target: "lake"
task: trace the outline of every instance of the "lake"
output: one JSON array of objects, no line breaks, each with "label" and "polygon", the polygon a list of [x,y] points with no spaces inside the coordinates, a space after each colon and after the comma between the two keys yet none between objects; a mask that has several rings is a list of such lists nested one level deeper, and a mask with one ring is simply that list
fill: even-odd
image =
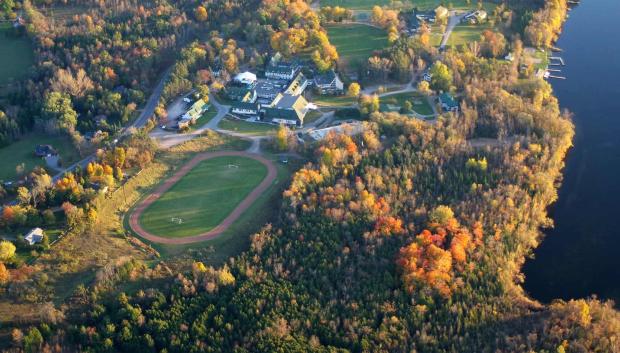
[{"label": "lake", "polygon": [[555,228],[547,231],[541,246],[535,250],[535,259],[527,261],[524,267],[526,291],[539,301],[548,302],[554,298],[581,298],[596,294],[599,298],[613,299],[620,305],[620,37],[619,32],[620,0],[585,0],[572,10],[557,46],[565,50],[560,54],[568,65],[562,68],[562,76],[566,76],[568,80],[552,80],[553,87],[562,107],[573,112],[576,131],[574,146],[567,157],[563,183],[560,189],[558,202],[550,208],[550,214],[555,223]]}]

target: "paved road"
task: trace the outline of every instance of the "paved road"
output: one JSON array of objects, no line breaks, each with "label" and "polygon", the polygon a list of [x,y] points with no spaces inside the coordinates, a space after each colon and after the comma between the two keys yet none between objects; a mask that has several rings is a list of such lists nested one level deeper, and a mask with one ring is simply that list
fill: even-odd
[{"label": "paved road", "polygon": [[[277,170],[272,162],[259,155],[246,152],[223,151],[199,154],[183,166],[171,177],[162,184],[150,195],[139,204],[130,215],[129,222],[131,228],[142,237],[153,242],[167,244],[187,244],[205,241],[216,238],[226,231],[274,182],[277,176]],[[145,230],[139,223],[139,219],[144,210],[154,202],[199,163],[208,159],[221,156],[238,156],[255,159],[264,165],[268,171],[267,175],[262,181],[223,221],[210,231],[193,236],[180,238],[166,238],[155,235]]]},{"label": "paved road", "polygon": [[448,41],[451,34],[454,29],[461,21],[466,15],[467,14],[462,14],[458,15],[456,11],[452,11],[451,10],[448,24],[443,36],[442,41],[440,45],[439,50],[443,50],[447,44]]},{"label": "paved road", "polygon": [[[154,90],[150,96],[138,118],[135,120],[121,131],[121,137],[129,133],[131,127],[139,128],[143,127],[151,116],[152,116],[161,96],[163,89],[173,67],[169,67],[164,73]],[[94,153],[65,168],[51,178],[55,182],[61,178],[65,173],[73,171],[79,166],[81,168],[87,168],[85,167],[97,157]]]}]

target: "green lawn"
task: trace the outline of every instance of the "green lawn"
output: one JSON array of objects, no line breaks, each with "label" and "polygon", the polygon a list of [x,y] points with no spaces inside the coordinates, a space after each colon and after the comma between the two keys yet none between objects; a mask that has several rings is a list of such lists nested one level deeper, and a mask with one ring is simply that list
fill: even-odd
[{"label": "green lawn", "polygon": [[255,122],[248,122],[232,118],[226,117],[220,121],[218,127],[222,129],[243,133],[250,135],[270,135],[275,134],[277,128],[275,125]]},{"label": "green lawn", "polygon": [[475,41],[480,42],[480,37],[483,31],[487,29],[493,28],[488,24],[473,25],[471,24],[458,24],[454,29],[448,41],[447,46],[459,46],[468,44]]},{"label": "green lawn", "polygon": [[[34,152],[35,146],[39,144],[50,144],[59,152],[64,166],[68,166],[79,159],[78,151],[74,147],[69,138],[65,136],[53,136],[37,133],[24,136],[19,140],[6,147],[0,148],[0,180],[14,180],[17,176],[16,171],[16,167],[22,163],[24,163],[26,173],[30,171],[36,166],[45,166],[45,161],[41,158],[35,157]],[[49,174],[55,174],[55,171],[51,170]]]},{"label": "green lawn", "polygon": [[[402,93],[381,97],[381,104],[382,110],[387,111],[399,111],[406,101],[410,101],[413,106],[413,110],[419,114],[424,115],[430,115],[434,113],[426,98],[420,94],[415,92],[410,93]],[[396,108],[394,109],[390,109],[389,105]]]},{"label": "green lawn", "polygon": [[0,23],[0,85],[6,84],[14,80],[22,79],[28,72],[30,67],[34,62],[34,55],[32,45],[27,37],[14,37],[10,23]]},{"label": "green lawn", "polygon": [[[230,213],[265,177],[267,172],[266,167],[256,160],[243,157],[228,156],[215,158],[203,161],[194,168],[144,211],[140,219],[141,225],[148,231],[159,236],[170,237],[184,237],[197,235],[209,231],[223,221]],[[182,218],[181,224],[171,222],[172,217]],[[229,168],[229,165],[237,165],[239,168]]]},{"label": "green lawn", "polygon": [[327,30],[330,41],[337,48],[341,61],[346,64],[349,70],[355,70],[363,63],[367,61],[374,51],[381,50],[387,46],[387,36],[385,31],[368,25],[352,24],[332,24],[324,26]]}]

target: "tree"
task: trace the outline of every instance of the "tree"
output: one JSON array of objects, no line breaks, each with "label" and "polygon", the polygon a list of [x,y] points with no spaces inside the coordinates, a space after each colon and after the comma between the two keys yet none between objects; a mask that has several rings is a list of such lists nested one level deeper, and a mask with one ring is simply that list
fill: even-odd
[{"label": "tree", "polygon": [[288,141],[289,129],[283,124],[281,124],[278,129],[276,137],[276,146],[277,150],[282,151],[286,151],[288,147]]},{"label": "tree", "polygon": [[74,97],[83,97],[86,93],[94,88],[93,81],[89,78],[84,69],[79,69],[75,75],[70,70],[60,69],[57,70],[53,79],[51,80],[50,85],[53,91],[64,93]]},{"label": "tree", "polygon": [[449,91],[453,83],[453,76],[451,71],[446,65],[439,61],[437,61],[432,66],[429,71],[432,76],[430,86],[433,90],[440,91]]},{"label": "tree", "polygon": [[41,174],[35,174],[33,178],[33,184],[30,192],[33,205],[36,209],[38,200],[44,195],[47,190],[51,188],[52,184],[52,178],[46,173]]},{"label": "tree", "polygon": [[195,17],[198,21],[203,22],[207,20],[208,18],[208,14],[207,9],[203,6],[199,6],[195,9],[194,13]]},{"label": "tree", "polygon": [[0,285],[3,285],[9,282],[10,278],[10,274],[5,265],[3,264],[5,263],[0,262]]},{"label": "tree", "polygon": [[24,338],[24,348],[27,353],[32,353],[39,352],[43,343],[43,338],[39,330],[35,326],[29,330],[28,334]]},{"label": "tree", "polygon": [[422,81],[418,84],[417,88],[418,92],[426,96],[428,96],[431,94],[430,85],[428,81]]},{"label": "tree", "polygon": [[200,95],[201,99],[206,103],[210,102],[209,101],[209,97],[210,91],[209,86],[205,84],[202,84],[197,86],[197,90]]},{"label": "tree", "polygon": [[495,32],[491,30],[486,30],[481,34],[481,39],[480,50],[482,54],[487,57],[495,58],[503,54],[505,50],[506,45],[506,41],[504,35],[498,32]]},{"label": "tree", "polygon": [[29,203],[30,199],[30,194],[29,190],[25,187],[24,186],[20,186],[17,190],[17,199],[21,205],[25,205]]},{"label": "tree", "polygon": [[0,261],[4,262],[11,259],[15,254],[16,248],[14,244],[9,241],[0,241]]},{"label": "tree", "polygon": [[50,92],[45,97],[43,108],[43,116],[45,119],[55,121],[59,128],[65,129],[70,131],[74,130],[77,123],[77,113],[73,108],[71,99],[68,94],[59,92]]},{"label": "tree", "polygon": [[360,93],[361,88],[358,82],[352,82],[349,86],[347,92],[348,96],[353,97],[358,97]]}]

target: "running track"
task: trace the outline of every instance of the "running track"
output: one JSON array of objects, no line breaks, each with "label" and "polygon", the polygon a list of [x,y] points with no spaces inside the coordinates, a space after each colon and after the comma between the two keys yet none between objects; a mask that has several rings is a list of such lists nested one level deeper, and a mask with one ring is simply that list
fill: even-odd
[{"label": "running track", "polygon": [[[152,242],[166,244],[189,244],[213,239],[219,236],[231,226],[254,202],[259,197],[266,191],[276,178],[277,174],[276,168],[272,162],[259,155],[245,152],[226,151],[212,152],[199,154],[192,159],[162,184],[150,195],[138,204],[129,217],[129,224],[133,231],[142,237]],[[168,238],[155,235],[145,230],[139,223],[139,219],[143,211],[154,202],[199,163],[208,159],[223,156],[237,156],[250,158],[258,161],[264,165],[268,169],[268,174],[262,181],[223,221],[210,231],[190,237],[174,238]]]}]

